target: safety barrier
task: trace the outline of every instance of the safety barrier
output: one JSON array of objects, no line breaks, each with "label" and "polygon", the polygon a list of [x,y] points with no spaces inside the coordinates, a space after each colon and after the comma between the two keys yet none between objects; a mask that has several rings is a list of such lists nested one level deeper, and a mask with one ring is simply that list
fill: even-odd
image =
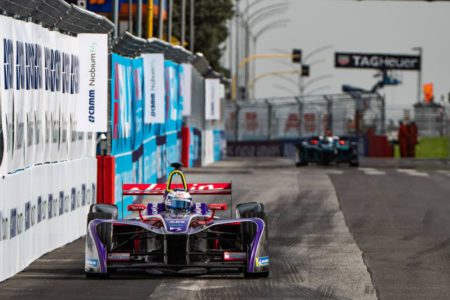
[{"label": "safety barrier", "polygon": [[0,234],[0,281],[5,280],[27,266],[33,261],[49,251],[62,246],[76,239],[85,234],[86,222],[86,216],[89,205],[95,201],[96,189],[96,158],[81,158],[75,160],[35,166],[13,174],[8,175],[0,180],[0,217],[1,221]]},{"label": "safety barrier", "polygon": [[[121,198],[121,183],[165,181],[169,168],[168,162],[184,160],[186,167],[201,166],[222,158],[224,152],[223,113],[223,87],[218,76],[203,57],[156,39],[143,40],[126,33],[114,41],[109,35],[115,26],[105,18],[59,0],[14,1],[0,0],[0,9],[5,15],[0,15],[0,56],[1,60],[0,79],[1,128],[0,134],[0,190],[0,282],[20,271],[36,258],[85,234],[86,213],[89,205],[95,201],[103,203],[128,204],[131,200]],[[86,55],[86,41],[97,38],[80,33],[102,33],[103,51],[99,53]],[[107,125],[106,135],[89,132],[100,118]],[[84,89],[81,80],[98,80],[98,90]],[[108,74],[110,81],[108,97],[100,91],[105,88]],[[108,116],[99,114],[108,99]],[[96,130],[102,132],[106,126],[100,125]],[[84,62],[87,56],[90,60],[88,68]],[[104,77],[105,85],[101,84],[100,77]],[[106,58],[109,54],[109,68]]]},{"label": "safety barrier", "polygon": [[[114,203],[122,208],[122,200],[126,201],[125,208],[132,199],[122,199],[121,187],[123,183],[153,182],[165,181],[169,166],[166,161],[181,161],[181,137],[183,100],[179,93],[179,81],[180,75],[183,71],[183,66],[170,61],[162,61],[161,71],[165,74],[164,80],[165,84],[165,102],[161,102],[145,105],[143,100],[144,88],[150,87],[151,81],[144,82],[144,73],[152,71],[144,69],[144,58],[127,58],[113,53],[111,60],[112,64],[111,105],[112,135],[111,154],[115,159],[115,197]],[[153,122],[152,118],[159,123]]]},{"label": "safety barrier", "polygon": [[[0,238],[0,282],[21,270],[38,257],[85,234],[85,216],[89,205],[95,201],[96,193],[96,170],[95,145],[96,139],[94,133],[78,131],[76,105],[80,90],[80,66],[79,37],[69,35],[47,29],[39,25],[5,16],[0,16],[0,55],[1,59],[0,86],[1,123],[0,150]],[[0,8],[16,8],[13,4],[7,5],[1,0]],[[31,11],[22,10],[31,16]]]}]

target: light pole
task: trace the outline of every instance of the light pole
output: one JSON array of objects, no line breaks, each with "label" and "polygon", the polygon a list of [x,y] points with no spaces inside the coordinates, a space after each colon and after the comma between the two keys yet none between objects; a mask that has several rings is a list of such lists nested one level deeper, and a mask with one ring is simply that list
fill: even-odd
[{"label": "light pole", "polygon": [[190,49],[191,53],[194,53],[195,49],[195,22],[194,24],[195,18],[195,0],[190,0]]},{"label": "light pole", "polygon": [[236,50],[236,54],[235,52],[236,57],[235,64],[236,62],[235,81],[234,79],[235,84],[234,85],[236,100],[240,100],[240,85],[239,81],[240,73],[239,68],[240,58],[239,54],[240,50],[240,42],[239,44],[240,38],[240,0],[236,0],[236,17],[235,15],[236,21],[236,40],[235,44]]},{"label": "light pole", "polygon": [[181,46],[184,47],[185,41],[185,34],[186,16],[186,0],[182,0],[181,11]]},{"label": "light pole", "polygon": [[162,40],[163,40],[163,29],[164,25],[163,14],[164,8],[165,10],[164,3],[166,1],[160,1],[159,4],[158,21],[158,38]]},{"label": "light pole", "polygon": [[415,47],[411,49],[414,51],[418,51],[420,59],[420,67],[418,73],[418,83],[417,100],[417,104],[421,103],[421,99],[422,81],[422,66],[423,48],[421,47]]},{"label": "light pole", "polygon": [[167,41],[170,45],[172,41],[172,28],[173,10],[173,0],[169,0],[167,1],[168,7],[168,16],[167,33]]},{"label": "light pole", "polygon": [[132,7],[133,5],[133,0],[129,0],[128,3],[128,11],[129,17],[128,30],[132,35],[133,33],[133,11]]},{"label": "light pole", "polygon": [[[268,24],[262,28],[254,35],[253,36],[253,48],[252,55],[256,54],[258,40],[261,35],[271,30],[283,27],[285,27],[290,20],[291,19],[283,19],[281,20],[277,20],[272,22]],[[252,64],[252,79],[254,79],[256,74],[256,59]],[[251,92],[251,96],[254,97],[255,95],[255,86],[253,86]]]},{"label": "light pole", "polygon": [[[250,6],[256,3],[252,3],[247,7],[245,11],[248,14],[242,14],[242,19],[245,30],[245,57],[250,57],[250,41],[252,33],[251,30],[254,25],[255,25],[263,18],[265,19],[270,16],[270,17],[284,12],[288,7],[287,3],[276,4],[263,7],[248,15]],[[245,97],[248,98],[249,94],[250,69],[248,63],[245,67],[245,86],[246,90],[245,93]],[[257,2],[261,2],[261,0]]]},{"label": "light pole", "polygon": [[113,20],[115,25],[114,28],[114,37],[116,38],[118,37],[119,17],[119,0],[114,0],[113,7]]},{"label": "light pole", "polygon": [[143,0],[138,0],[137,13],[137,23],[138,28],[137,29],[137,33],[138,37],[142,37],[142,12]]}]

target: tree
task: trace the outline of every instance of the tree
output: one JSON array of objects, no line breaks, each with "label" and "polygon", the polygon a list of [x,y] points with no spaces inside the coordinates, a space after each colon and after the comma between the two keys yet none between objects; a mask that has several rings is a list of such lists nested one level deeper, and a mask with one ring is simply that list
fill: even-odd
[{"label": "tree", "polygon": [[[195,28],[195,47],[194,52],[202,52],[215,70],[229,76],[229,70],[227,70],[220,65],[220,59],[225,49],[224,43],[229,35],[227,23],[234,15],[234,6],[232,0],[195,0],[195,16],[194,20]],[[181,0],[174,0],[173,19],[173,35],[179,40],[181,40]],[[186,14],[186,39],[188,44],[190,43],[189,28],[190,13],[189,6],[190,0],[186,0],[187,5]]]}]

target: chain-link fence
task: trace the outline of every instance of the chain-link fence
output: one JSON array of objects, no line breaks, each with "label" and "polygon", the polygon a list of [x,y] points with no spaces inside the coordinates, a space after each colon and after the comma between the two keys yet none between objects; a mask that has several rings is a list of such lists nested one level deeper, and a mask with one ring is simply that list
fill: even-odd
[{"label": "chain-link fence", "polygon": [[446,105],[434,103],[428,104],[418,104],[414,105],[414,120],[416,123],[419,130],[419,135],[422,136],[434,137],[443,136],[450,136],[450,109],[449,105]]},{"label": "chain-link fence", "polygon": [[315,135],[323,135],[328,130],[337,135],[346,136],[356,136],[371,131],[375,134],[385,134],[385,127],[384,100],[379,94],[369,93],[354,93],[350,94],[343,94],[290,98],[277,98],[258,100],[249,102],[245,101],[234,103],[228,103],[226,107],[226,123],[227,141],[257,141],[297,139],[303,137]]}]

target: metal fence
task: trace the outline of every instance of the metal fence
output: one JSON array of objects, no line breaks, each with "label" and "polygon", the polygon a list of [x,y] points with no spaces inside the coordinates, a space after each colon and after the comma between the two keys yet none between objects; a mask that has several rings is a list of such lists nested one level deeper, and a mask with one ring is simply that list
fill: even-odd
[{"label": "metal fence", "polygon": [[419,136],[437,137],[440,136],[450,136],[450,106],[447,104],[443,104],[431,103],[429,104],[418,104],[414,105],[414,120],[416,123],[419,130]]},{"label": "metal fence", "polygon": [[227,141],[257,141],[297,139],[303,137],[315,135],[323,135],[329,129],[334,135],[356,136],[371,131],[376,134],[385,134],[385,119],[384,98],[375,93],[353,93],[351,94],[339,94],[291,98],[276,98],[237,102],[229,102],[226,106],[226,124]]}]

